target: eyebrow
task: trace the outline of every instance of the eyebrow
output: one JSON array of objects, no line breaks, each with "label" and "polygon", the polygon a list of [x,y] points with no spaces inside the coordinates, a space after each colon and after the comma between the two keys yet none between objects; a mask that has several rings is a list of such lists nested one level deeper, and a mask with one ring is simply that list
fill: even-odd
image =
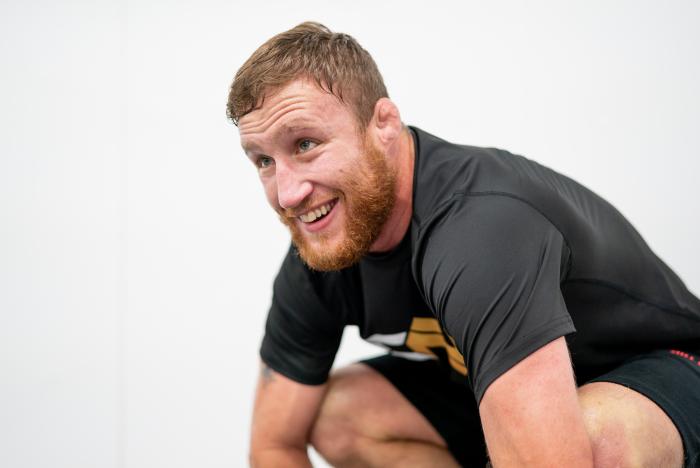
[{"label": "eyebrow", "polygon": [[[286,135],[312,130],[323,131],[313,124],[309,119],[299,119],[298,121],[294,121],[282,124],[278,130],[273,133],[273,136]],[[244,151],[246,153],[257,150],[259,146],[253,142],[248,144],[241,144]]]},{"label": "eyebrow", "polygon": [[283,124],[280,130],[281,133],[296,133],[302,131],[311,130],[315,129],[307,119],[303,119],[302,121],[296,122],[287,123]]},{"label": "eyebrow", "polygon": [[248,144],[241,142],[241,146],[244,152],[247,155],[256,148],[257,148],[257,145],[254,144],[256,143]]}]

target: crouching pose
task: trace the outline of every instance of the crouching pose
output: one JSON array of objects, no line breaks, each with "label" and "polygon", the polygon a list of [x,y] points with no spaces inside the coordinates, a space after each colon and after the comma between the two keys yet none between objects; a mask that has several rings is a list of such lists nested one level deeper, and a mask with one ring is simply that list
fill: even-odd
[{"label": "crouching pose", "polygon": [[[268,40],[239,69],[231,87],[227,112],[239,129],[242,148],[257,170],[269,203],[290,231],[292,242],[277,277],[261,350],[262,367],[253,416],[250,462],[257,467],[310,466],[306,451],[309,443],[334,466],[484,467],[488,460],[496,467],[700,467],[700,302],[613,206],[576,182],[529,159],[502,150],[453,144],[418,128],[404,125],[372,58],[351,36],[332,32],[318,23],[305,23]],[[345,325],[357,325],[363,338],[387,349],[387,353],[329,374]]]}]

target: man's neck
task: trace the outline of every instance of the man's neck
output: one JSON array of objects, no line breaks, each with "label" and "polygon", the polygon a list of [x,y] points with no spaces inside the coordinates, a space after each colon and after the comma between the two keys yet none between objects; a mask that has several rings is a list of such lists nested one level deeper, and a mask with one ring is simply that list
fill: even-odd
[{"label": "man's neck", "polygon": [[398,140],[396,152],[388,157],[395,159],[391,163],[395,164],[396,174],[396,189],[394,206],[377,239],[372,245],[370,252],[376,253],[389,251],[396,247],[404,237],[410,225],[412,214],[413,180],[415,157],[414,141],[409,127],[404,127]]}]

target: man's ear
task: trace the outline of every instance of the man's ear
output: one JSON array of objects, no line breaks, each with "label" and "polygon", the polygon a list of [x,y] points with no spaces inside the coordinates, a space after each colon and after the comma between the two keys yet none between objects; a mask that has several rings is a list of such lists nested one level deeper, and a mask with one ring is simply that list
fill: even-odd
[{"label": "man's ear", "polygon": [[403,128],[398,108],[390,99],[383,97],[377,101],[374,108],[374,113],[370,125],[375,136],[379,143],[386,147],[391,145],[400,135]]}]

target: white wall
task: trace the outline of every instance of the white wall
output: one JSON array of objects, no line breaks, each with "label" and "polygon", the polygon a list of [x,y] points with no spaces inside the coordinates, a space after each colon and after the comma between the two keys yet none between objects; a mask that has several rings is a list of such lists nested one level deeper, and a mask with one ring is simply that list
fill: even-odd
[{"label": "white wall", "polygon": [[[235,71],[265,39],[308,18],[355,36],[375,57],[405,121],[457,142],[502,147],[537,160],[579,180],[616,204],[693,290],[700,293],[699,210],[700,102],[700,4],[694,1],[466,2],[386,2],[284,2],[75,0],[60,2],[11,0],[0,5],[0,437],[0,467],[244,467],[252,396],[257,370],[257,351],[273,278],[287,244],[287,235],[266,205],[254,171],[239,149],[236,129],[224,118],[228,86]],[[338,360],[344,364],[370,352],[350,329]]]},{"label": "white wall", "polygon": [[126,75],[121,25],[124,21],[121,6],[103,0],[59,5],[55,2],[3,2],[0,7],[0,243],[0,467],[124,467],[124,349],[126,337],[122,324],[126,310],[126,120],[122,83]]}]

